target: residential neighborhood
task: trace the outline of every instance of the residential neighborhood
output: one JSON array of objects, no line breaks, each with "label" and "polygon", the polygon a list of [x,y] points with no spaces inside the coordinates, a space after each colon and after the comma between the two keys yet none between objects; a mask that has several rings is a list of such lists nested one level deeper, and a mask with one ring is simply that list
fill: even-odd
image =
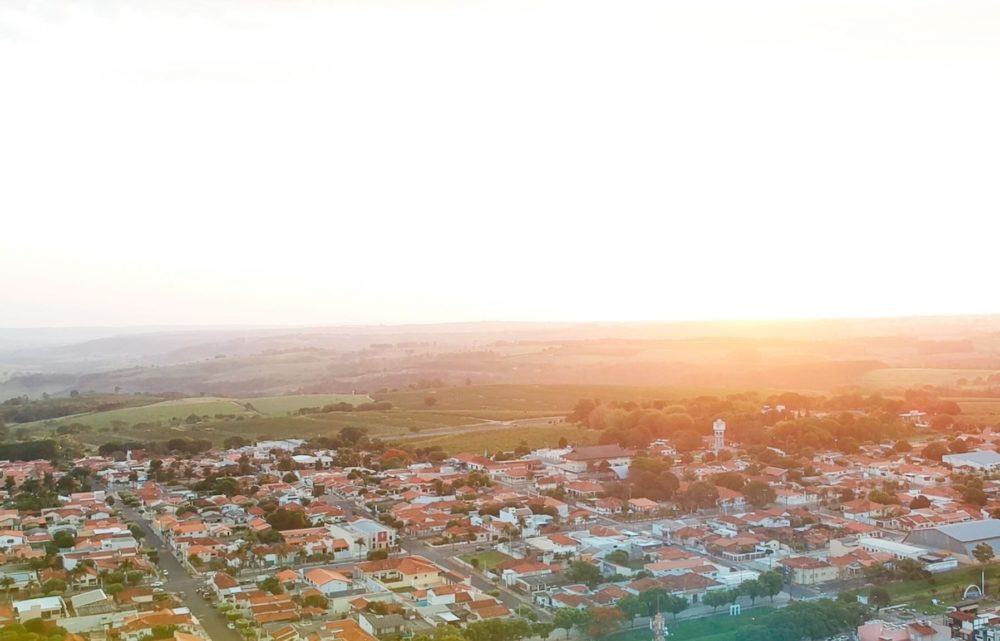
[{"label": "residential neighborhood", "polygon": [[[271,640],[367,641],[440,636],[440,630],[517,625],[517,638],[547,638],[557,627],[572,635],[592,636],[645,625],[651,634],[670,620],[789,609],[825,598],[879,606],[880,592],[870,587],[879,576],[940,576],[983,562],[983,545],[1000,551],[1000,484],[988,467],[1000,438],[989,430],[952,439],[955,454],[915,450],[902,438],[853,451],[815,450],[806,468],[784,466],[784,452],[745,449],[727,437],[725,421],[716,420],[711,437],[679,454],[670,439],[653,440],[646,448],[607,444],[506,452],[419,455],[370,440],[363,430],[344,429],[335,440],[268,439],[190,454],[158,455],[138,448],[75,459],[66,471],[44,460],[1,462],[7,502],[25,507],[0,510],[0,578],[10,603],[0,607],[0,623],[58,627],[86,639]],[[930,619],[932,611],[886,609],[893,640],[934,638],[948,629],[960,638],[1000,632],[1000,614],[976,611],[967,622],[968,602],[990,588],[976,585],[937,600],[967,603],[961,612],[949,611],[950,623],[901,625],[896,619],[908,610],[916,622]],[[58,498],[55,505],[32,509],[24,491]],[[858,631],[859,638],[882,639],[867,622]]]}]

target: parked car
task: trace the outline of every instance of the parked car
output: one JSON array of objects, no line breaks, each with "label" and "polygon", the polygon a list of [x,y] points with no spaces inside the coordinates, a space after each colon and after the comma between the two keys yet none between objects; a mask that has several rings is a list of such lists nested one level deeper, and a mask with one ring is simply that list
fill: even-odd
[{"label": "parked car", "polygon": [[151,584],[153,588],[160,588],[164,586],[164,582],[162,581],[157,581]]}]

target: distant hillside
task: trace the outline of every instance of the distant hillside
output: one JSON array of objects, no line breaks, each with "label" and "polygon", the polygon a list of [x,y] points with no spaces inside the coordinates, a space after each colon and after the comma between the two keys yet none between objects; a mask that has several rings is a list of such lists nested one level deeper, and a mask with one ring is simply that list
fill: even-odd
[{"label": "distant hillside", "polygon": [[[14,396],[67,395],[71,390],[166,395],[235,397],[403,389],[426,380],[452,384],[593,384],[702,386],[720,389],[776,388],[825,391],[853,385],[885,387],[895,377],[877,372],[900,368],[912,370],[906,381],[920,384],[922,370],[981,370],[987,375],[1000,368],[1000,316],[975,317],[734,323],[728,322],[631,324],[471,323],[416,326],[306,328],[226,328],[156,331],[129,331],[68,343],[39,342],[26,333],[23,347],[10,347],[20,330],[4,330],[7,348],[0,351],[0,400]],[[928,373],[926,383],[939,382],[941,375]],[[63,341],[74,336],[70,330],[60,330]],[[79,330],[84,334],[107,330]]]}]

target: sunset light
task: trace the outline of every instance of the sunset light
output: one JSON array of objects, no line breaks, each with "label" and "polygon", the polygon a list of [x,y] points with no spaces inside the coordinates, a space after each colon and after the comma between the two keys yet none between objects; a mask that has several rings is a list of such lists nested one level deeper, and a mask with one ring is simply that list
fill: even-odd
[{"label": "sunset light", "polygon": [[1000,208],[1000,3],[996,0],[0,0],[0,641],[1000,641],[1000,288],[996,283]]}]

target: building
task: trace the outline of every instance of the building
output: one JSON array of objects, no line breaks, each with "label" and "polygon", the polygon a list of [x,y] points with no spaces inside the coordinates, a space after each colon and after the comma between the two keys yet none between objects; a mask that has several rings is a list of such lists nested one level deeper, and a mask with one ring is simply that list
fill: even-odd
[{"label": "building", "polygon": [[965,468],[977,471],[989,472],[1000,470],[1000,455],[996,452],[988,450],[978,450],[957,454],[947,454],[942,457],[942,462],[950,465],[954,468]]},{"label": "building", "polygon": [[991,546],[996,553],[1000,554],[1000,519],[986,519],[911,531],[904,539],[903,543],[919,546],[924,548],[950,551],[954,553],[971,557],[973,549],[980,543],[985,542]]},{"label": "building", "polygon": [[713,450],[717,455],[725,446],[725,437],[726,425],[725,421],[721,419],[716,419],[713,424],[714,444]]},{"label": "building", "polygon": [[627,468],[630,464],[633,457],[632,453],[616,444],[577,448],[563,456],[563,467],[570,472],[582,473],[590,469],[596,469],[605,462],[612,468]]},{"label": "building", "polygon": [[336,593],[346,591],[351,588],[351,580],[340,573],[335,571],[323,568],[314,568],[305,572],[303,576],[305,582],[316,589],[324,595],[329,596]]},{"label": "building", "polygon": [[13,608],[17,621],[21,623],[34,619],[46,620],[63,618],[68,614],[62,596],[48,596],[13,602]]},{"label": "building", "polygon": [[786,568],[790,574],[791,582],[800,585],[814,585],[838,579],[838,571],[836,567],[827,562],[817,558],[805,556],[787,558],[778,563]]}]

